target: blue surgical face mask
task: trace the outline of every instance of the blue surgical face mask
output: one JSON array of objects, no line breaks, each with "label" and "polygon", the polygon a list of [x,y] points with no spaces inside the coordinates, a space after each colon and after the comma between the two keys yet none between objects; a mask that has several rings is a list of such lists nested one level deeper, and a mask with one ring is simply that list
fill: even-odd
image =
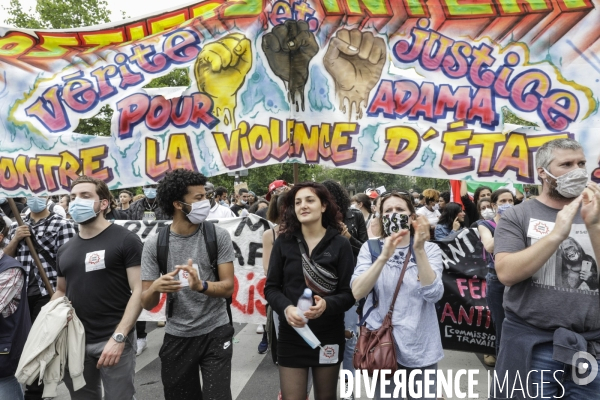
[{"label": "blue surgical face mask", "polygon": [[497,213],[500,215],[502,215],[504,212],[510,208],[512,208],[514,205],[510,203],[506,203],[497,207]]},{"label": "blue surgical face mask", "polygon": [[32,196],[34,197],[28,197],[27,200],[27,204],[31,211],[31,212],[36,213],[42,212],[46,207],[46,200],[45,198],[41,198],[37,196]]},{"label": "blue surgical face mask", "polygon": [[0,204],[5,204],[7,202],[7,198],[4,196],[0,196]]},{"label": "blue surgical face mask", "polygon": [[144,195],[149,199],[155,199],[156,197],[156,188],[143,188]]},{"label": "blue surgical face mask", "polygon": [[94,203],[98,201],[77,198],[69,203],[69,213],[74,221],[80,224],[84,223],[96,217],[98,213],[95,212],[94,207]]}]

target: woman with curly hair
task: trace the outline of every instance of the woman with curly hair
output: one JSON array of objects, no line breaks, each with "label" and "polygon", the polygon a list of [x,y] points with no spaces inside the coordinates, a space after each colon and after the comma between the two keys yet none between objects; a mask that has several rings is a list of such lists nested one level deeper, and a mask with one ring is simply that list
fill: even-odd
[{"label": "woman with curly hair", "polygon": [[[283,400],[305,400],[309,367],[312,371],[315,399],[320,400],[336,399],[336,391],[340,364],[344,350],[344,314],[355,302],[349,285],[353,270],[352,250],[348,240],[341,236],[341,214],[331,195],[322,184],[306,182],[294,186],[285,196],[280,234],[276,240],[270,255],[268,275],[264,291],[266,299],[280,317],[277,347],[281,389]],[[323,354],[321,347],[312,348],[293,328],[301,328],[306,325],[311,329],[323,346],[334,353]],[[296,305],[307,287],[314,292],[314,305],[302,314]]]}]

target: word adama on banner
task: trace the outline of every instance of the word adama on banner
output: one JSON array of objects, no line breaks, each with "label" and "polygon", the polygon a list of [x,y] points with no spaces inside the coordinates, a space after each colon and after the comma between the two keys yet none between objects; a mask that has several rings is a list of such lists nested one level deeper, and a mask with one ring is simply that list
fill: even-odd
[{"label": "word adama on banner", "polygon": [[[399,61],[406,64],[417,63],[426,71],[440,72],[450,79],[466,79],[472,87],[462,86],[454,90],[448,85],[437,86],[430,82],[424,82],[420,87],[412,81],[382,82],[369,107],[369,116],[377,116],[382,113],[386,118],[400,118],[407,116],[411,119],[417,119],[421,116],[426,120],[434,122],[445,118],[448,111],[454,111],[454,119],[465,119],[469,122],[479,119],[483,127],[492,130],[500,123],[494,108],[495,98],[506,99],[519,111],[536,113],[547,129],[555,132],[564,131],[579,117],[582,106],[578,97],[589,100],[588,115],[596,107],[590,91],[573,83],[569,84],[560,76],[555,81],[541,68],[528,67],[529,58],[526,48],[515,45],[512,50],[504,52],[502,63],[496,70],[492,70],[502,52],[496,56],[493,47],[485,43],[475,46],[463,41],[456,41],[433,30],[428,30],[429,20],[422,18],[411,32],[412,41],[400,39],[393,46],[394,57]],[[578,94],[553,85],[557,81],[565,82],[569,88],[580,89]]]},{"label": "word adama on banner", "polygon": [[[562,133],[532,136],[514,132],[507,136],[501,133],[475,133],[473,129],[467,129],[464,121],[449,123],[447,130],[442,133],[441,140],[444,145],[440,160],[440,167],[449,175],[461,174],[473,171],[477,173],[478,177],[503,176],[509,170],[515,171],[520,181],[527,182],[534,182],[533,154],[535,150],[547,142],[555,139],[573,137],[567,133]],[[406,126],[387,127],[385,135],[386,146],[383,161],[394,169],[399,169],[409,164],[416,157],[423,142],[439,137],[439,132],[432,128],[426,131],[422,136],[412,127]],[[474,151],[480,151],[479,164],[475,165],[475,157],[468,155]]]},{"label": "word adama on banner", "polygon": [[282,138],[284,122],[271,117],[269,127],[257,124],[251,127],[247,122],[242,121],[237,128],[229,136],[220,132],[212,132],[223,162],[228,169],[236,169],[242,166],[248,167],[256,163],[264,163],[273,158],[280,161],[287,157],[304,157],[306,163],[318,163],[322,160],[332,160],[335,165],[343,165],[352,163],[356,160],[357,150],[352,147],[352,135],[358,134],[359,126],[355,123],[324,123],[319,126],[308,127],[303,121],[287,120],[285,134]]}]

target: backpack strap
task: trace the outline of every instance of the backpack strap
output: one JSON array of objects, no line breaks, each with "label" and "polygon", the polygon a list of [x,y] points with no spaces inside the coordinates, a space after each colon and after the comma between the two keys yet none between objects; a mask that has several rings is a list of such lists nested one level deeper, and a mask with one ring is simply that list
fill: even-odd
[{"label": "backpack strap", "polygon": [[167,273],[168,256],[169,249],[170,225],[158,229],[157,254],[157,261],[159,266],[159,270],[162,276]]},{"label": "backpack strap", "polygon": [[[218,265],[218,247],[216,231],[215,224],[209,221],[204,220],[203,225],[203,234],[207,251],[209,256],[209,259],[216,281],[220,280],[219,276]],[[227,313],[229,318],[229,322],[232,326],[232,314],[231,309],[232,297],[229,297],[225,299],[226,301],[226,305]]]},{"label": "backpack strap", "polygon": [[[159,267],[159,271],[161,275],[166,275],[168,267],[169,240],[170,236],[170,225],[168,225],[158,229],[157,250],[157,262]],[[167,296],[167,308],[166,313],[168,318],[172,317],[173,311],[173,306],[175,298],[174,293],[168,293]]]},{"label": "backpack strap", "polygon": [[205,243],[208,254],[211,267],[213,270],[215,277],[217,281],[219,280],[218,265],[218,251],[215,225],[209,221],[203,221],[203,230]]}]

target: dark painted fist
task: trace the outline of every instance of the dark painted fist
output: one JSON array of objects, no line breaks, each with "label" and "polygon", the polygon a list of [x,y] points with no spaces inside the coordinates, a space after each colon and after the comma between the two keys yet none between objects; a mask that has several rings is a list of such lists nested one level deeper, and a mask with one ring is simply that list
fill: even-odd
[{"label": "dark painted fist", "polygon": [[[356,111],[358,118],[362,117],[363,110],[366,108],[370,92],[380,79],[386,59],[386,44],[382,38],[376,37],[370,32],[362,32],[357,29],[353,30],[341,29],[331,40],[323,61],[326,69],[335,81],[336,94],[340,102],[340,109],[345,113],[352,115],[353,107]],[[345,100],[348,100],[349,111],[345,108]]]},{"label": "dark painted fist", "polygon": [[297,99],[297,94],[300,98],[302,111],[304,111],[304,91],[309,73],[309,63],[319,50],[314,34],[310,32],[308,24],[304,21],[287,20],[284,24],[274,27],[271,33],[264,35],[262,41],[262,47],[272,71],[281,79],[283,80],[288,88],[288,98],[291,103],[296,105],[296,112],[299,109]]}]

